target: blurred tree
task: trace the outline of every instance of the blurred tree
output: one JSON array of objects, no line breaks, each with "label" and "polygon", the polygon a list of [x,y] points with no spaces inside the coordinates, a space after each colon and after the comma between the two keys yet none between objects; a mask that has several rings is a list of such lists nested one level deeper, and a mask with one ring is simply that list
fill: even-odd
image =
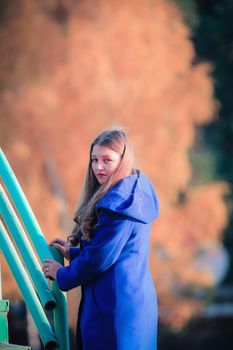
[{"label": "blurred tree", "polygon": [[[160,317],[163,321],[178,327],[202,308],[203,300],[194,296],[215,283],[215,277],[211,269],[198,268],[197,259],[211,245],[219,242],[222,230],[226,223],[226,210],[222,197],[226,190],[225,183],[208,183],[201,186],[192,186],[192,171],[188,153],[195,139],[196,127],[212,120],[216,110],[216,104],[213,97],[213,84],[210,76],[211,66],[205,63],[194,63],[195,51],[190,39],[191,31],[184,22],[182,13],[175,3],[167,0],[147,1],[143,0],[123,1],[97,1],[31,2],[20,0],[15,7],[13,0],[6,3],[0,29],[0,87],[0,100],[1,143],[48,239],[66,233],[59,223],[64,222],[64,211],[72,217],[86,167],[89,143],[100,130],[111,125],[122,124],[127,127],[135,143],[138,165],[155,183],[161,203],[161,217],[153,229],[151,264],[159,296]],[[51,181],[51,163],[54,170],[56,180]],[[59,189],[54,192],[55,184],[59,184]],[[73,312],[73,321],[77,315]]]},{"label": "blurred tree", "polygon": [[197,1],[200,20],[194,36],[195,48],[196,46],[198,60],[207,60],[213,63],[213,67],[212,75],[214,79],[215,95],[220,103],[219,115],[204,128],[204,133],[205,145],[215,153],[217,162],[216,167],[215,178],[226,180],[230,185],[231,191],[225,200],[228,204],[229,216],[229,224],[224,233],[224,243],[231,257],[231,264],[225,279],[224,283],[229,284],[233,284],[233,234],[232,230],[233,224],[233,144],[233,102],[232,98],[233,84],[233,4],[231,0],[219,0],[205,1],[199,0]]}]

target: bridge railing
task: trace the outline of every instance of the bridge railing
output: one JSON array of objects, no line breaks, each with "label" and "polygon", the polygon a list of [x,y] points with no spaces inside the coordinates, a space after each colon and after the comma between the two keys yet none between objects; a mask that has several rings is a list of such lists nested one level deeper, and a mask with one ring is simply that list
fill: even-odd
[{"label": "bridge railing", "polygon": [[[41,339],[46,349],[70,350],[69,335],[68,317],[66,295],[58,287],[56,281],[52,281],[52,288],[44,276],[41,266],[46,258],[54,259],[63,264],[63,258],[59,252],[54,248],[49,248],[40,227],[22,190],[2,150],[0,148],[0,177],[2,185],[0,183],[0,247],[10,268],[34,321]],[[54,331],[50,324],[46,315],[45,310],[53,310],[54,322]]]}]

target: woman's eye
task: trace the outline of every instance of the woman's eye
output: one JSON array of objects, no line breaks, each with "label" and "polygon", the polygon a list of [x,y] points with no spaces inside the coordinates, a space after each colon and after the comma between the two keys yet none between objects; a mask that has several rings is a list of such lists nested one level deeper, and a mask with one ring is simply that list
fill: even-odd
[{"label": "woman's eye", "polygon": [[109,163],[113,160],[107,159],[105,159],[104,161],[105,163]]}]

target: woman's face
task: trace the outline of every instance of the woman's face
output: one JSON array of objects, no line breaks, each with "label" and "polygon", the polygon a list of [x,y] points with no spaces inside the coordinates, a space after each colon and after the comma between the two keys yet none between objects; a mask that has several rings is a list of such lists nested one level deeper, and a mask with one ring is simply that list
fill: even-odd
[{"label": "woman's face", "polygon": [[96,145],[93,148],[91,156],[92,160],[92,169],[97,180],[101,185],[106,182],[115,171],[117,168],[120,162],[121,158],[120,154],[116,152],[110,148],[106,146],[102,146]]}]

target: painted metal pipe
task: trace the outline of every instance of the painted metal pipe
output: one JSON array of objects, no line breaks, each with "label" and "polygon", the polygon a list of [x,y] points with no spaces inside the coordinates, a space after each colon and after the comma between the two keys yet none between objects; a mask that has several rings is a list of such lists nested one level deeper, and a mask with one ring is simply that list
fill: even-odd
[{"label": "painted metal pipe", "polygon": [[41,301],[42,304],[45,309],[52,309],[56,306],[56,301],[54,296],[51,290],[48,282],[45,278],[38,260],[32,248],[29,240],[6,194],[2,186],[0,184],[0,212],[3,218],[5,223],[9,230],[16,244],[25,263],[25,265],[31,277]]},{"label": "painted metal pipe", "polygon": [[18,212],[31,239],[38,255],[42,264],[44,263],[44,259],[47,258],[54,259],[48,247],[47,243],[40,227],[31,208],[21,187],[3,152],[0,147],[0,175],[16,207]]},{"label": "painted metal pipe", "polygon": [[[0,148],[0,175],[14,203],[28,233],[34,245],[38,255],[43,265],[45,258],[53,259],[53,255],[49,248],[39,225],[22,190],[2,150]],[[53,290],[57,303],[57,305],[54,311],[54,325],[56,334],[59,339],[59,348],[62,350],[70,350],[69,339],[69,334],[68,315],[66,298],[66,294],[59,289],[55,280],[53,283]],[[56,259],[62,259],[58,256],[59,252],[54,254]]]},{"label": "painted metal pipe", "polygon": [[1,220],[0,221],[0,243],[1,249],[17,283],[26,303],[28,308],[30,311],[43,343],[46,349],[57,349],[57,341],[55,336],[50,325],[31,282],[21,261],[14,246],[13,245]]},{"label": "painted metal pipe", "polygon": [[[2,300],[2,286],[1,271],[1,258],[0,260],[0,300]],[[1,249],[0,251],[0,259],[1,257]]]},{"label": "painted metal pipe", "polygon": [[[70,350],[69,333],[69,328],[68,315],[67,304],[66,293],[62,292],[59,288],[55,279],[52,283],[52,289],[56,297],[57,303],[55,309],[53,310],[54,320],[54,326],[55,334],[57,338],[58,342],[58,349],[61,350]],[[55,247],[51,246],[50,249],[55,260],[64,265],[64,259],[62,255]]]}]

